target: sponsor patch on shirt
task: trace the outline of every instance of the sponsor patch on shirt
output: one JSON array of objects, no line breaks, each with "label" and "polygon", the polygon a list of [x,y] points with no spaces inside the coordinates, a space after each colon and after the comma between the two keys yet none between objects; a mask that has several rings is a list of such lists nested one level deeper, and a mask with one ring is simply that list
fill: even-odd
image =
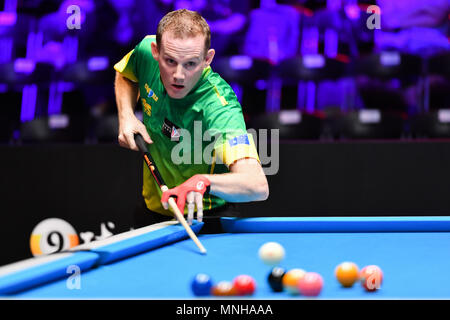
[{"label": "sponsor patch on shirt", "polygon": [[158,100],[158,98],[155,92],[150,88],[148,84],[145,84],[145,88],[147,93],[147,97],[150,98],[151,96],[156,103]]},{"label": "sponsor patch on shirt", "polygon": [[247,133],[246,135],[245,133],[244,135],[238,136],[228,140],[230,147],[232,147],[238,145],[244,144],[248,145],[250,144]]},{"label": "sponsor patch on shirt", "polygon": [[164,135],[171,139],[171,141],[179,142],[180,136],[180,128],[174,124],[169,120],[166,117],[165,119],[162,127],[162,131]]}]

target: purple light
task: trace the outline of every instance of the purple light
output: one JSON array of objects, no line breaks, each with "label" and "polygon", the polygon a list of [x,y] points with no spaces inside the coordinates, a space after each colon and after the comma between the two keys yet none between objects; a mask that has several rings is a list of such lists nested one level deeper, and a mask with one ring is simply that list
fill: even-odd
[{"label": "purple light", "polygon": [[17,9],[17,1],[19,0],[5,0],[4,3],[4,11],[9,12],[15,12]]},{"label": "purple light", "polygon": [[76,37],[72,36],[66,36],[63,41],[63,49],[66,55],[65,58],[66,58],[65,62],[68,63],[73,63],[77,60],[78,50],[78,40]]},{"label": "purple light", "polygon": [[9,26],[13,26],[16,24],[17,18],[17,14],[14,12],[0,12],[0,26],[9,27]]},{"label": "purple light", "polygon": [[48,112],[49,115],[58,114],[61,110],[61,99],[58,99],[58,83],[52,83],[50,84],[49,93]]},{"label": "purple light", "polygon": [[381,52],[380,57],[380,61],[381,65],[386,66],[395,66],[400,65],[401,61],[401,57],[399,53],[397,52]]},{"label": "purple light", "polygon": [[269,80],[268,85],[268,90],[266,98],[266,112],[270,113],[271,112],[275,112],[280,110],[281,92],[282,87],[282,83],[281,79],[277,78],[273,78]]},{"label": "purple light", "polygon": [[450,109],[439,109],[438,112],[438,116],[439,122],[444,123],[450,123]]},{"label": "purple light", "polygon": [[358,114],[359,120],[362,123],[366,123],[364,124],[371,123],[379,123],[381,120],[381,114],[379,110],[375,109],[363,109],[365,110],[360,110]]},{"label": "purple light", "polygon": [[24,86],[22,96],[21,114],[20,116],[21,122],[24,122],[29,121],[34,119],[36,106],[37,90],[37,85],[35,84],[30,84],[32,85],[28,85]]},{"label": "purple light", "polygon": [[109,65],[109,61],[108,57],[93,57],[88,60],[88,70],[93,71],[98,71],[107,69]]},{"label": "purple light", "polygon": [[230,67],[235,70],[247,70],[251,68],[253,63],[252,58],[251,58],[247,56],[234,56],[230,58]]},{"label": "purple light", "polygon": [[18,73],[24,73],[29,74],[33,72],[35,68],[35,62],[29,59],[19,58],[14,61],[14,71]]},{"label": "purple light", "polygon": [[5,63],[3,62],[8,62],[12,60],[11,58],[12,54],[13,43],[13,39],[8,37],[3,38],[5,39],[0,39],[0,62]]},{"label": "purple light", "polygon": [[143,121],[143,112],[141,111],[135,111],[135,116],[139,119],[137,120]]},{"label": "purple light", "polygon": [[347,17],[351,20],[357,20],[361,17],[360,16],[361,13],[359,8],[358,5],[354,4],[349,4],[344,7],[344,11],[345,11]]},{"label": "purple light", "polygon": [[317,54],[318,52],[319,38],[319,31],[317,27],[308,27],[310,28],[305,28],[303,32],[303,37],[301,47],[301,53],[304,54]]},{"label": "purple light", "polygon": [[49,128],[54,129],[63,129],[68,127],[70,121],[68,116],[64,114],[60,114],[58,115],[53,115],[49,116],[48,122]]},{"label": "purple light", "polygon": [[279,122],[284,125],[298,124],[299,123],[302,121],[302,115],[300,111],[298,110],[281,110],[279,114]]},{"label": "purple light", "polygon": [[41,31],[36,33],[32,32],[31,31],[28,35],[26,49],[26,58],[30,59],[34,59],[38,58],[38,54],[42,47],[43,39],[43,32]]},{"label": "purple light", "polygon": [[266,80],[260,79],[255,82],[255,85],[256,89],[261,90],[266,90],[268,86],[268,85]]},{"label": "purple light", "polygon": [[335,30],[329,29],[328,28],[325,32],[324,47],[325,55],[328,57],[333,58],[337,56],[338,52],[338,34]]},{"label": "purple light", "polygon": [[69,82],[65,82],[59,81],[61,82],[55,82],[50,84],[49,92],[48,113],[50,115],[58,114],[61,112],[62,106],[63,93],[73,91],[75,87],[74,83]]},{"label": "purple light", "polygon": [[336,10],[340,9],[341,5],[342,5],[341,0],[327,0],[326,2],[328,11],[329,10]]},{"label": "purple light", "polygon": [[316,86],[314,82],[312,81],[308,81],[307,83],[306,108],[308,112],[313,112],[315,108],[315,100]]},{"label": "purple light", "polygon": [[235,93],[237,98],[240,103],[242,102],[243,91],[241,86],[235,83],[231,83],[230,85]]},{"label": "purple light", "polygon": [[321,68],[325,66],[325,60],[323,56],[319,54],[315,54],[313,55],[305,55],[303,58],[303,63],[305,67],[310,68]]}]

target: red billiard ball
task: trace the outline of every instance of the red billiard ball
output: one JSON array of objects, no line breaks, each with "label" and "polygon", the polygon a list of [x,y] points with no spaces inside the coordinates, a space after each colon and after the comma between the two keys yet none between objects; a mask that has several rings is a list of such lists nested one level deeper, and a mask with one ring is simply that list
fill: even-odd
[{"label": "red billiard ball", "polygon": [[374,265],[370,265],[363,268],[360,273],[360,279],[361,283],[365,290],[371,292],[380,289],[383,279],[383,275],[382,271],[378,266]]},{"label": "red billiard ball", "polygon": [[319,295],[322,289],[323,285],[323,280],[320,274],[313,272],[308,272],[299,280],[298,284],[298,288],[301,295],[310,297],[317,296]]},{"label": "red billiard ball", "polygon": [[236,290],[239,296],[240,295],[252,295],[254,292],[256,288],[256,283],[254,279],[251,276],[247,275],[240,275],[233,279],[233,286]]}]

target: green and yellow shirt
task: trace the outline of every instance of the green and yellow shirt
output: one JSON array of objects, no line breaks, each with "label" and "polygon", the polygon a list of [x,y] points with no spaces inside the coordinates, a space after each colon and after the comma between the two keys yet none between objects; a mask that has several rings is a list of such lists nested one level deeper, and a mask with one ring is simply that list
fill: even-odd
[{"label": "green and yellow shirt", "polygon": [[[216,73],[209,67],[205,68],[201,77],[198,82],[186,97],[179,99],[169,97],[160,78],[159,63],[154,59],[151,53],[151,43],[156,41],[155,36],[147,36],[130,52],[114,66],[115,70],[130,80],[139,84],[140,96],[140,103],[143,109],[143,121],[154,144],[149,145],[149,150],[165,182],[170,189],[177,186],[196,174],[218,174],[228,172],[228,167],[237,160],[245,158],[252,158],[259,159],[253,139],[251,134],[247,134],[241,106],[235,94],[229,85]],[[143,194],[147,207],[152,211],[167,215],[173,215],[170,211],[163,208],[161,202],[161,191],[144,162]],[[204,195],[204,209],[206,215],[208,210],[224,205],[226,201],[212,195]]]}]

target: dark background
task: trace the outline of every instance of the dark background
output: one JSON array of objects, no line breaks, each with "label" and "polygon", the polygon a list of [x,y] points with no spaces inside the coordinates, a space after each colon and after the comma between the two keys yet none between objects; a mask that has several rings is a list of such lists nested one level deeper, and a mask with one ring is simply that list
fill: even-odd
[{"label": "dark background", "polygon": [[[270,191],[269,200],[239,205],[244,217],[267,216],[431,216],[449,215],[450,210],[450,199],[448,195],[450,141],[420,142],[365,142],[332,143],[284,142],[280,144],[280,168],[278,174],[268,176]],[[113,145],[91,146],[82,145],[13,147],[0,147],[0,156],[4,165],[1,170],[2,218],[2,231],[0,235],[2,246],[1,264],[5,264],[30,257],[29,238],[34,227],[41,221],[50,217],[56,217],[66,220],[79,232],[91,231],[97,236],[101,234],[100,224],[112,221],[116,227],[110,231],[115,234],[130,230],[142,183],[142,161],[138,153]]]},{"label": "dark background", "polygon": [[[240,205],[243,216],[360,216],[383,215],[448,215],[450,211],[448,192],[450,145],[450,62],[449,23],[450,5],[447,0],[369,1],[345,0],[238,0],[195,1],[167,0],[72,0],[68,1],[2,0],[0,7],[0,265],[31,257],[29,240],[35,225],[49,218],[60,218],[72,225],[78,234],[89,233],[94,237],[105,236],[102,226],[107,226],[107,235],[129,231],[141,190],[143,163],[138,153],[119,147],[117,143],[118,123],[114,89],[114,65],[147,35],[155,34],[158,22],[168,12],[182,7],[199,11],[209,23],[212,33],[212,46],[217,52],[211,67],[231,85],[239,99],[249,129],[278,129],[280,141],[279,156],[272,154],[272,160],[279,160],[279,172],[267,176],[271,194],[267,201]],[[68,5],[78,5],[82,17],[79,29],[68,29]],[[142,117],[142,111],[138,104],[135,116]],[[370,11],[372,4],[381,11]]]}]

